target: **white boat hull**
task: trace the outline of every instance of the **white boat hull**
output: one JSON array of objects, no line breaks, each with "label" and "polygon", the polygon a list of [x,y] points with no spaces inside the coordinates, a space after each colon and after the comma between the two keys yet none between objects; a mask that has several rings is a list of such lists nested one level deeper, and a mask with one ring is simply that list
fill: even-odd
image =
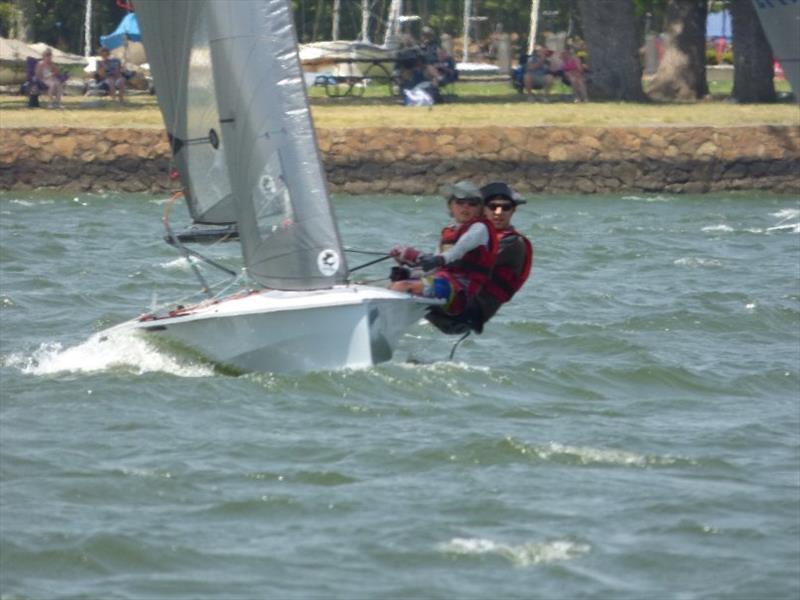
[{"label": "white boat hull", "polygon": [[426,309],[439,301],[411,296],[381,288],[365,286],[338,286],[325,290],[294,292],[270,290],[244,293],[159,315],[146,315],[119,325],[113,329],[132,329],[142,333],[146,338],[186,348],[219,365],[239,371],[302,372],[348,368],[364,368],[390,359],[400,338],[409,327],[423,317]]}]

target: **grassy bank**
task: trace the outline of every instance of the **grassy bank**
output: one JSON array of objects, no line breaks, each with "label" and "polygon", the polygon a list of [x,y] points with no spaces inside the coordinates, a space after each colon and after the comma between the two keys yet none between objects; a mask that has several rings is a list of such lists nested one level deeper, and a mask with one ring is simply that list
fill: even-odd
[{"label": "grassy bank", "polygon": [[[316,124],[319,128],[408,127],[430,128],[447,126],[472,127],[497,125],[510,126],[697,126],[800,125],[800,111],[796,104],[738,105],[719,100],[690,104],[670,105],[606,103],[572,104],[565,96],[556,96],[548,102],[530,102],[515,94],[488,96],[475,94],[464,84],[452,102],[429,108],[413,108],[401,106],[385,94],[359,99],[325,99],[322,89],[312,89],[312,109]],[[22,96],[0,96],[0,128],[41,127],[61,126],[99,128],[162,128],[163,124],[154,95],[131,96],[125,106],[97,98],[65,97],[65,109],[28,109]]]}]

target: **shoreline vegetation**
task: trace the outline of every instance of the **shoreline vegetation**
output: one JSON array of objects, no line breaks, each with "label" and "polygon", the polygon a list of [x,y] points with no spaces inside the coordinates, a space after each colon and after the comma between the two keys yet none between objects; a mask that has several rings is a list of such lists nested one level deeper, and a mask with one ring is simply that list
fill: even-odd
[{"label": "shoreline vegetation", "polygon": [[[578,105],[555,96],[549,102],[539,99],[532,102],[518,96],[472,97],[468,102],[458,96],[453,102],[431,107],[408,107],[390,102],[390,98],[335,99],[312,97],[312,112],[316,129],[346,129],[376,127],[389,128],[418,128],[511,126],[528,127],[546,126],[563,127],[643,127],[675,126],[724,127],[774,125],[800,126],[800,108],[794,103],[740,105],[718,100],[689,104],[587,103]],[[154,95],[130,96],[124,107],[105,99],[65,96],[63,109],[30,109],[22,96],[0,96],[0,129],[36,127],[117,128],[163,129],[163,122]]]}]

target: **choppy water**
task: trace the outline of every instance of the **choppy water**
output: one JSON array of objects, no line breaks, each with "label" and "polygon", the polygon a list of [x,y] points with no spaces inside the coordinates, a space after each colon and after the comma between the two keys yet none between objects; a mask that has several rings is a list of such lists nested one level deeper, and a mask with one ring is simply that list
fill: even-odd
[{"label": "choppy water", "polygon": [[[186,264],[159,240],[162,201],[145,196],[0,195],[0,598],[15,598],[649,598],[798,598],[800,583],[800,203],[792,197],[760,196],[538,198],[518,211],[517,223],[537,245],[533,280],[479,337],[466,340],[451,363],[445,360],[453,341],[420,324],[403,339],[396,361],[363,371],[229,377],[183,357],[160,354],[134,338],[98,345],[91,333],[144,311],[153,299],[174,299],[196,288]],[[444,219],[443,202],[432,198],[336,198],[343,238],[354,248],[383,250],[397,240],[430,248]]]}]

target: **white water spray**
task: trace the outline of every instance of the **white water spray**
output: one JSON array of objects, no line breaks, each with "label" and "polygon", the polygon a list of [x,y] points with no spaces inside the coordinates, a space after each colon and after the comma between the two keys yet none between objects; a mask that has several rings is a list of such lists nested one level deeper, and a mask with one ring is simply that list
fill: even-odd
[{"label": "white water spray", "polygon": [[214,368],[209,364],[179,358],[151,347],[145,340],[131,332],[111,332],[94,333],[85,341],[74,346],[65,348],[58,342],[44,343],[30,354],[16,353],[3,357],[0,364],[19,369],[22,373],[39,376],[45,376],[61,373],[94,373],[116,369],[138,374],[154,372],[161,372],[180,377],[208,377],[214,375]]}]

